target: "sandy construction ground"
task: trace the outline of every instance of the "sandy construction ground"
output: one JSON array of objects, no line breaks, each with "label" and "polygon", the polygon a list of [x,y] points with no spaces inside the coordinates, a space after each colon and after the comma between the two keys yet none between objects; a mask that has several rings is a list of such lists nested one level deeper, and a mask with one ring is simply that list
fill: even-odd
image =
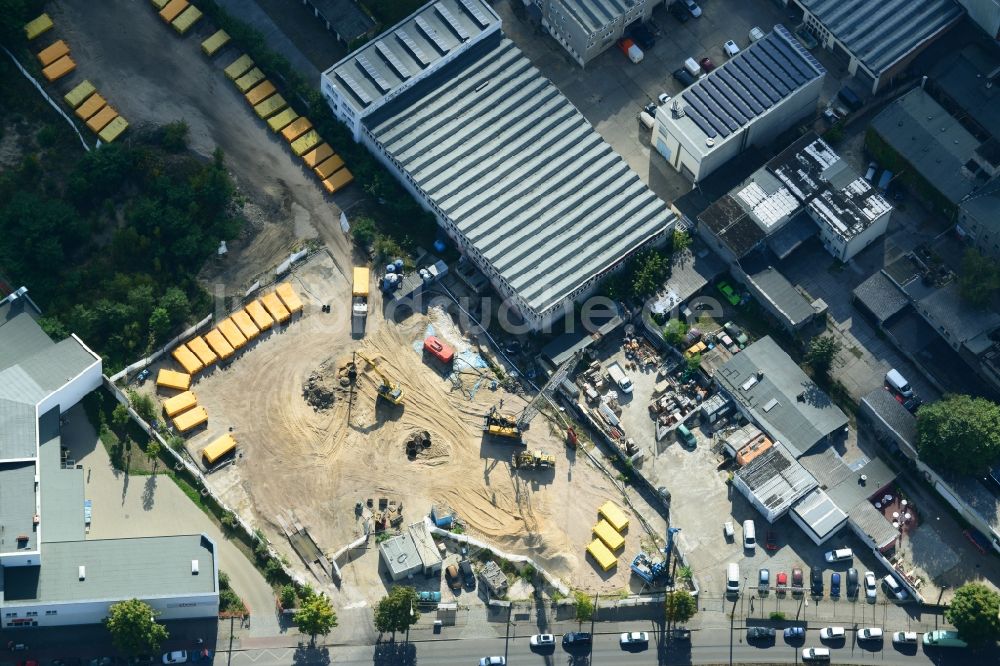
[{"label": "sandy construction ground", "polygon": [[[246,517],[261,526],[298,569],[306,571],[281,532],[277,517],[291,511],[328,554],[363,534],[363,525],[355,516],[355,502],[384,497],[402,502],[405,525],[423,519],[435,502],[453,508],[472,535],[481,536],[506,551],[528,555],[575,587],[609,592],[623,590],[628,582],[628,562],[645,534],[634,520],[617,571],[603,573],[584,555],[598,507],[608,498],[621,503],[619,491],[586,457],[564,447],[564,433],[539,415],[525,437],[529,447],[557,455],[555,472],[516,472],[510,467],[511,443],[483,439],[482,416],[502,399],[504,413],[517,414],[525,404],[521,398],[491,389],[489,371],[466,368],[459,388],[423,355],[419,345],[430,330],[461,352],[473,348],[440,308],[409,316],[400,324],[378,324],[378,312],[372,313],[365,340],[351,341],[346,311],[349,296],[346,278],[323,252],[298,269],[292,281],[306,303],[305,314],[253,344],[225,368],[217,368],[199,379],[193,389],[209,413],[209,427],[189,437],[187,450],[196,458],[207,443],[232,427],[242,456],[233,464],[209,475],[210,484]],[[345,366],[355,348],[374,359],[404,390],[404,404],[397,407],[375,399],[378,377],[359,357],[357,388],[352,400],[348,389],[335,390],[332,406],[317,411],[303,398],[303,385],[314,372],[326,367],[335,387],[337,369]],[[403,443],[413,432],[429,431],[433,445],[409,461]],[[334,305],[331,315],[319,311],[322,302]]]}]

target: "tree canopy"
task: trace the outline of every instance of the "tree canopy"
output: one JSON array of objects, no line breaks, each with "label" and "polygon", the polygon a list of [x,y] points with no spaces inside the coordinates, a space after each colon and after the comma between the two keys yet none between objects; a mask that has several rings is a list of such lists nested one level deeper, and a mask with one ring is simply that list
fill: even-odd
[{"label": "tree canopy", "polygon": [[917,412],[917,448],[921,459],[930,465],[967,474],[975,474],[986,470],[1000,458],[1000,405],[983,398],[973,398],[967,395],[950,395],[935,403],[922,406]]},{"label": "tree canopy", "polygon": [[1000,639],[1000,620],[997,615],[1000,610],[1000,594],[981,583],[967,583],[956,590],[955,596],[945,613],[945,618],[955,626],[963,640],[975,647],[993,643]]},{"label": "tree canopy", "polygon": [[414,587],[410,586],[394,586],[387,595],[380,600],[375,608],[374,619],[376,629],[381,633],[389,632],[393,633],[406,631],[418,620],[420,615],[416,610],[418,595]]},{"label": "tree canopy", "polygon": [[665,600],[665,616],[667,621],[671,623],[684,623],[691,619],[697,611],[697,603],[693,596],[686,589],[680,589],[668,593]]},{"label": "tree canopy", "polygon": [[963,300],[973,307],[983,308],[989,305],[994,297],[1000,290],[1000,269],[992,259],[985,257],[973,248],[968,248],[963,257],[959,279],[960,294]]},{"label": "tree canopy", "polygon": [[158,651],[159,647],[168,637],[168,629],[154,620],[158,613],[146,603],[137,599],[131,599],[111,605],[104,624],[111,634],[114,645],[120,650],[131,656]]},{"label": "tree canopy", "polygon": [[829,372],[835,360],[842,348],[842,343],[832,335],[829,334],[816,337],[810,343],[806,356],[806,360],[813,369],[821,375],[826,376]]},{"label": "tree canopy", "polygon": [[309,635],[313,644],[317,635],[328,635],[333,628],[338,624],[337,617],[328,598],[325,594],[313,594],[304,600],[294,616],[294,620],[300,631]]},{"label": "tree canopy", "polygon": [[583,592],[578,591],[574,594],[576,602],[576,620],[579,622],[586,622],[591,620],[593,616],[595,608],[593,599],[587,594]]}]

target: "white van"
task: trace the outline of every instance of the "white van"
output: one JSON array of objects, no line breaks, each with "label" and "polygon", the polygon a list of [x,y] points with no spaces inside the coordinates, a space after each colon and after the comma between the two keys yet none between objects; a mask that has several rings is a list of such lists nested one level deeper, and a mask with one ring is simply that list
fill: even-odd
[{"label": "white van", "polygon": [[755,551],[756,547],[755,525],[753,520],[746,520],[743,524],[743,543],[744,549],[748,550]]},{"label": "white van", "polygon": [[644,110],[639,112],[639,119],[642,125],[644,125],[647,129],[652,130],[655,124],[655,119],[649,114]]},{"label": "white van", "polygon": [[885,382],[891,389],[897,392],[902,396],[906,398],[913,397],[914,393],[907,380],[894,368],[885,374]]},{"label": "white van", "polygon": [[727,595],[739,593],[740,584],[739,579],[739,567],[737,563],[730,562],[727,567],[726,590]]},{"label": "white van", "polygon": [[684,62],[684,68],[694,77],[699,77],[703,73],[702,69],[698,63],[694,59],[689,57]]}]

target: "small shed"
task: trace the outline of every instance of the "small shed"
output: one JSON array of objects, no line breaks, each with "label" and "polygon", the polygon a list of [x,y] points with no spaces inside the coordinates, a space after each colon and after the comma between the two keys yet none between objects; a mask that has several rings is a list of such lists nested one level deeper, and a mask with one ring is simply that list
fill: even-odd
[{"label": "small shed", "polygon": [[408,532],[383,541],[379,546],[380,557],[393,581],[397,581],[408,578],[421,571],[423,566],[417,547],[411,535]]}]

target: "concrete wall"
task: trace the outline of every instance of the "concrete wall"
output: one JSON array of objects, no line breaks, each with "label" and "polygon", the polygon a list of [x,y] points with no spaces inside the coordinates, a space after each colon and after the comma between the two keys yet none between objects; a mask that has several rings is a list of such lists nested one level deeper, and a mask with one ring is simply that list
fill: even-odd
[{"label": "concrete wall", "polygon": [[825,223],[818,223],[821,238],[825,248],[832,255],[841,261],[846,263],[880,237],[886,232],[892,212],[890,209],[862,231],[849,239],[845,239],[835,232]]}]

